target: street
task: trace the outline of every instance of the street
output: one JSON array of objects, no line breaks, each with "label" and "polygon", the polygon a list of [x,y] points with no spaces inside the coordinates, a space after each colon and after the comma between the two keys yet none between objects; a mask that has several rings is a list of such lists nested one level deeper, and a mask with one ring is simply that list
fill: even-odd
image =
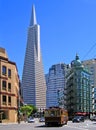
[{"label": "street", "polygon": [[0,124],[0,130],[96,130],[96,122],[91,122],[93,121],[86,120],[85,122],[79,123],[73,123],[70,121],[68,121],[68,124],[61,127],[47,127],[46,128],[45,123],[40,123],[37,121],[34,123],[23,123],[25,122],[18,124]]}]

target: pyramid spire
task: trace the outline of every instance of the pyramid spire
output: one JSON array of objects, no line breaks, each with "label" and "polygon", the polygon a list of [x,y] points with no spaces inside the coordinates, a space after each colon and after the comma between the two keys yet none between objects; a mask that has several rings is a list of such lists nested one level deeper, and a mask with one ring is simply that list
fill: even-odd
[{"label": "pyramid spire", "polygon": [[34,26],[33,25],[37,24],[36,18],[35,7],[33,4],[32,8],[32,12],[31,17],[30,26]]}]

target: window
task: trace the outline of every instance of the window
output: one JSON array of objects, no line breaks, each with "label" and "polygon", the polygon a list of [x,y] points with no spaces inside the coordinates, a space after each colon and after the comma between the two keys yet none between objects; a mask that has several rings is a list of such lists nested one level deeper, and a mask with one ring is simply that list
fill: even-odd
[{"label": "window", "polygon": [[8,77],[11,77],[11,69],[8,69]]},{"label": "window", "polygon": [[6,66],[2,66],[2,75],[6,75],[7,70],[6,72]]},{"label": "window", "polygon": [[8,91],[11,92],[11,83],[8,83]]},{"label": "window", "polygon": [[6,90],[6,81],[2,81],[2,90]]},{"label": "window", "polygon": [[8,105],[11,105],[11,97],[9,95],[8,100]]},{"label": "window", "polygon": [[3,95],[2,100],[3,105],[6,105],[6,97],[7,96]]}]

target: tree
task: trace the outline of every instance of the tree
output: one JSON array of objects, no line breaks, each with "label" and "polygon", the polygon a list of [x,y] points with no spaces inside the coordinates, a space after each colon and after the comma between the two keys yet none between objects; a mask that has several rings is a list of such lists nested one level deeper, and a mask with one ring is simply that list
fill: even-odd
[{"label": "tree", "polygon": [[37,112],[39,110],[33,105],[31,105],[33,109],[32,113],[30,114],[33,114]]},{"label": "tree", "polygon": [[20,110],[21,112],[29,117],[33,110],[33,109],[32,105],[25,105],[21,107]]}]

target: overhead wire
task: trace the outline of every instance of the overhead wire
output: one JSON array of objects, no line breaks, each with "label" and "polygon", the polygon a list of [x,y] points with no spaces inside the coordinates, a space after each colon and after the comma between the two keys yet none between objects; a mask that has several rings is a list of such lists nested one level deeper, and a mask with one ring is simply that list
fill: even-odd
[{"label": "overhead wire", "polygon": [[93,50],[96,45],[96,42],[88,51],[84,56],[82,59],[83,61],[85,57]]}]

